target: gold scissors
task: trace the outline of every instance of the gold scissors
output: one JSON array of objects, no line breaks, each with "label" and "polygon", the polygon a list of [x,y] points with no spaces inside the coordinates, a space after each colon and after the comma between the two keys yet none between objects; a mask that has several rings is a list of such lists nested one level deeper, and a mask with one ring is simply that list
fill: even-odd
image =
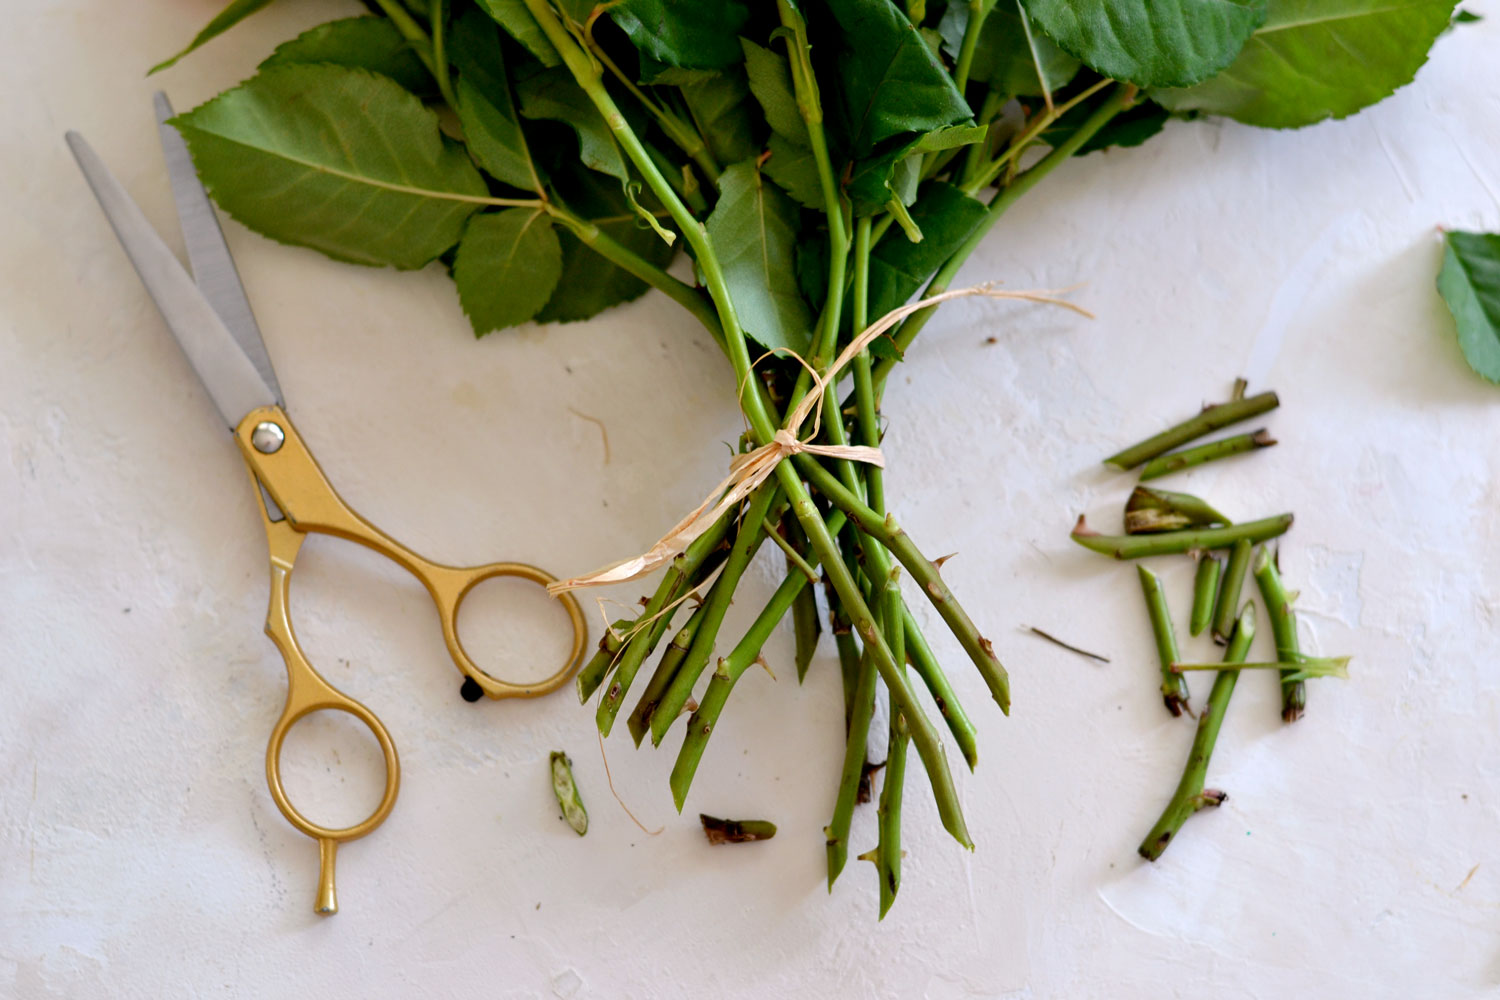
[{"label": "gold scissors", "polygon": [[[285,706],[270,735],[265,771],[273,801],[293,827],[319,842],[320,874],[315,909],[320,915],[336,913],[335,864],[337,845],[369,834],[386,818],[394,804],[400,781],[399,757],[384,724],[367,707],[337,690],[314,669],[298,644],[290,619],[289,588],[296,557],[308,532],[330,534],[365,545],[398,563],[422,582],[436,605],[448,651],[464,678],[460,694],[466,699],[540,696],[561,687],[580,665],[587,635],[582,612],[571,594],[560,595],[573,630],[571,649],[561,670],[539,683],[509,683],[478,668],[462,646],[457,627],[458,606],[477,583],[496,577],[519,577],[545,586],[555,578],[534,566],[508,561],[463,569],[435,563],[411,551],[355,513],[335,492],[282,407],[279,385],[215,215],[182,138],[168,122],[173,110],[160,92],[154,101],[172,189],[194,276],[190,276],[116,179],[79,133],[67,132],[67,141],[99,203],[160,312],[231,429],[254,485],[270,550],[271,589],[265,630],[282,654],[289,678]],[[371,729],[383,753],[386,772],[384,792],[375,810],[364,821],[345,828],[327,828],[309,820],[289,801],[281,780],[280,757],[285,736],[297,721],[318,710],[345,711]]]}]

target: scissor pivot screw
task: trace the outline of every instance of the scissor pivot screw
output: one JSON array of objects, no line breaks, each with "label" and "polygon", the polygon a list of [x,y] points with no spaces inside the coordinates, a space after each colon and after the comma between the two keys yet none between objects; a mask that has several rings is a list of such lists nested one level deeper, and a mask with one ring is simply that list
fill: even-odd
[{"label": "scissor pivot screw", "polygon": [[285,431],[277,424],[270,421],[260,422],[253,430],[250,439],[256,450],[264,454],[271,454],[277,452],[282,446],[285,440]]}]

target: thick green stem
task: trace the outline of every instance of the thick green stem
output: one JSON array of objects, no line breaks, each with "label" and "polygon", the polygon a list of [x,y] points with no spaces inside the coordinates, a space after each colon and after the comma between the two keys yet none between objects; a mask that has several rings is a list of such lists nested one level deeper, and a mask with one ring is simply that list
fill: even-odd
[{"label": "thick green stem", "polygon": [[1248,540],[1241,538],[1232,547],[1220,591],[1212,624],[1212,638],[1221,645],[1227,644],[1235,621],[1234,612],[1239,606],[1243,582],[1249,570],[1252,547]]},{"label": "thick green stem", "polygon": [[1140,481],[1147,481],[1210,462],[1273,446],[1277,443],[1265,428],[1256,431],[1219,440],[1179,451],[1161,455],[1148,461],[1140,471]]},{"label": "thick green stem", "polygon": [[580,670],[575,679],[576,688],[579,696],[580,703],[586,703],[611,670],[625,641],[623,637],[634,624],[634,619],[620,619],[612,623],[601,638],[598,651]]},{"label": "thick green stem", "polygon": [[654,713],[688,653],[704,613],[704,605],[700,605],[673,637],[663,654],[636,706],[627,720],[627,726],[635,744],[638,748],[647,733]]},{"label": "thick green stem", "polygon": [[[1262,547],[1255,557],[1253,573],[1268,610],[1279,660],[1293,662],[1301,657],[1295,614],[1291,607],[1291,598],[1286,591],[1275,560],[1268,549]],[[1303,681],[1295,678],[1295,670],[1282,672],[1283,720],[1288,723],[1296,721],[1303,715],[1306,705],[1306,689]]]},{"label": "thick green stem", "polygon": [[[888,750],[878,812],[878,839],[875,863],[878,875],[880,899],[880,915],[882,919],[894,902],[899,889],[901,873],[901,813],[908,739],[906,718],[893,701],[889,706],[889,727]],[[898,663],[905,663],[905,638],[904,607],[898,586],[899,570],[893,570],[885,583],[883,609],[885,633]]]},{"label": "thick green stem", "polygon": [[1210,623],[1214,615],[1223,565],[1222,560],[1210,553],[1202,553],[1195,573],[1194,598],[1190,621],[1190,635],[1195,636],[1201,634]]},{"label": "thick green stem", "polygon": [[1122,560],[1169,554],[1179,554],[1194,550],[1209,550],[1230,548],[1238,540],[1245,539],[1252,543],[1263,542],[1285,533],[1292,525],[1294,518],[1290,512],[1270,518],[1223,527],[1171,532],[1148,535],[1102,535],[1089,529],[1084,518],[1080,517],[1071,535],[1074,541],[1090,550]]},{"label": "thick green stem", "polygon": [[874,662],[874,649],[867,643],[862,657],[853,699],[853,711],[850,716],[840,782],[832,819],[825,829],[829,891],[846,864],[848,857],[848,841],[854,807],[857,803],[859,784],[865,768],[869,730],[875,703],[877,669]]},{"label": "thick green stem", "polygon": [[1270,411],[1280,404],[1275,392],[1265,392],[1257,395],[1207,407],[1195,416],[1105,459],[1104,463],[1123,470],[1132,468],[1213,431]]},{"label": "thick green stem", "polygon": [[1143,565],[1138,565],[1138,572],[1146,602],[1160,662],[1161,690],[1165,706],[1174,717],[1181,715],[1188,706],[1189,694],[1185,679],[1171,668],[1181,660],[1175,632],[1163,588],[1158,577]]},{"label": "thick green stem", "polygon": [[[1216,807],[1228,797],[1223,792],[1204,788],[1206,773],[1228,704],[1238,680],[1238,670],[1221,670],[1216,676],[1207,704],[1199,719],[1194,739],[1182,778],[1157,823],[1146,836],[1138,849],[1141,856],[1150,861],[1157,860],[1190,816],[1205,807]],[[1245,660],[1254,637],[1256,621],[1254,605],[1247,602],[1239,617],[1224,658],[1225,663],[1240,663]]]}]

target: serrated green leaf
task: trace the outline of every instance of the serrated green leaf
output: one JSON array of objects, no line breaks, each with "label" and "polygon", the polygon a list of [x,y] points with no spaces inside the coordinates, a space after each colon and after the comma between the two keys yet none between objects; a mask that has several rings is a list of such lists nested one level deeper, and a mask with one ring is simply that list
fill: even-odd
[{"label": "serrated green leaf", "polygon": [[629,176],[624,159],[606,123],[595,106],[564,66],[544,70],[517,82],[515,88],[521,115],[527,118],[554,120],[568,125],[578,135],[580,160],[590,168],[611,175],[624,182]]},{"label": "serrated green leaf", "polygon": [[[534,318],[538,322],[572,322],[587,319],[611,307],[635,299],[651,287],[597,254],[564,227],[555,228],[562,250],[561,276],[552,297]],[[601,174],[575,166],[572,170],[559,172],[553,176],[553,184],[561,200],[575,213],[585,218],[610,238],[656,266],[665,268],[674,256],[674,249],[663,242],[652,230],[639,224],[619,184]],[[656,204],[646,199],[647,209]]]},{"label": "serrated green leaf", "polygon": [[925,236],[920,244],[911,242],[899,231],[888,231],[872,250],[870,259],[868,316],[874,319],[905,303],[972,233],[987,211],[984,204],[966,195],[956,187],[942,182],[928,182],[908,212]]},{"label": "serrated green leaf", "polygon": [[1170,109],[1224,115],[1254,126],[1294,129],[1329,118],[1343,118],[1385,98],[1414,78],[1433,42],[1449,23],[1454,0],[1270,0],[1268,17],[1231,66],[1213,78],[1192,88],[1156,90],[1151,96]]},{"label": "serrated green leaf", "polygon": [[1266,19],[1266,0],[1022,0],[1034,28],[1040,28],[1060,46],[1103,75],[1145,87],[1190,86],[1208,78],[1231,64],[1255,29]]},{"label": "serrated green leaf", "polygon": [[744,72],[737,66],[731,66],[722,72],[680,85],[680,90],[699,133],[704,139],[711,155],[718,164],[731,163],[753,156],[758,150],[754,134],[754,124],[749,111],[750,95]]},{"label": "serrated green leaf", "polygon": [[845,147],[856,160],[864,158],[888,139],[911,132],[924,132],[970,120],[970,109],[945,69],[901,9],[888,0],[827,0],[827,5],[840,26],[835,57],[840,84],[824,92],[825,112],[831,102],[836,102]]},{"label": "serrated green leaf", "polygon": [[1438,288],[1456,322],[1458,340],[1466,360],[1474,371],[1491,382],[1500,383],[1500,235],[1450,230],[1445,236],[1444,264],[1437,281]]},{"label": "serrated green leaf", "polygon": [[548,215],[540,209],[514,208],[475,216],[469,223],[457,250],[453,272],[461,304],[477,336],[524,323],[537,314],[550,299],[562,272],[562,251]]},{"label": "serrated green leaf", "polygon": [[797,206],[775,186],[767,184],[753,161],[734,164],[725,170],[719,180],[720,198],[706,221],[707,234],[717,250],[729,291],[745,332],[766,348],[788,348],[802,354],[808,349],[813,317],[797,286],[795,256],[800,218]]},{"label": "serrated green leaf", "polygon": [[489,194],[484,181],[460,146],[441,136],[436,115],[389,78],[363,70],[337,66],[294,64],[272,67],[173,121],[186,139],[201,177],[218,204],[243,224],[273,239],[317,249],[334,258],[365,264],[422,267],[457,242],[467,219]]},{"label": "serrated green leaf", "polygon": [[184,49],[148,70],[148,76],[170,67],[189,53],[238,24],[242,20],[268,6],[272,0],[231,0],[231,2],[201,30]]},{"label": "serrated green leaf", "polygon": [[479,6],[511,36],[534,56],[546,67],[560,66],[562,62],[561,57],[531,13],[523,0],[478,0]]},{"label": "serrated green leaf", "polygon": [[769,157],[763,165],[763,172],[798,203],[809,208],[820,210],[825,208],[820,179],[815,160],[810,150],[779,133],[773,133],[768,143]]},{"label": "serrated green leaf", "polygon": [[855,164],[844,189],[852,201],[856,214],[862,216],[884,211],[893,196],[903,205],[910,204],[914,195],[920,164],[917,154],[940,151],[980,141],[987,135],[987,127],[962,125],[942,128],[923,134],[915,134],[902,141],[891,142],[879,153]]},{"label": "serrated green leaf", "polygon": [[745,6],[737,0],[719,0],[710,4],[699,0],[619,0],[607,7],[610,16],[624,31],[641,54],[666,65],[694,69],[721,69],[739,62],[742,57],[737,34],[749,15]]},{"label": "serrated green leaf", "polygon": [[480,11],[470,10],[453,24],[450,50],[458,70],[457,93],[459,104],[457,111],[469,151],[485,171],[502,182],[524,190],[538,190],[541,182],[514,108],[495,24]]},{"label": "serrated green leaf", "polygon": [[[1037,96],[1060,89],[1073,79],[1081,65],[1077,59],[1060,48],[1038,29],[1028,30],[1016,0],[999,0],[982,25],[971,63],[970,80],[989,83],[990,89],[1012,96]],[[951,2],[938,26],[950,58],[957,60],[970,17],[969,6]]]},{"label": "serrated green leaf", "polygon": [[796,100],[794,87],[787,61],[781,54],[758,45],[748,39],[741,38],[749,87],[761,107],[768,124],[773,131],[802,146],[809,145],[807,128]]},{"label": "serrated green leaf", "polygon": [[317,26],[278,46],[259,68],[296,63],[324,63],[361,68],[390,77],[404,88],[418,94],[437,92],[432,77],[407,41],[387,18],[360,16],[331,21]]}]

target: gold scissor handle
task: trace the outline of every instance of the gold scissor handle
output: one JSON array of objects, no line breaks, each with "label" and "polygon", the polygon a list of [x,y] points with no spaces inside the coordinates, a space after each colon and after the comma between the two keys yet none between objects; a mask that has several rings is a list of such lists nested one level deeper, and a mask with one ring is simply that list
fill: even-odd
[{"label": "gold scissor handle", "polygon": [[425,585],[437,608],[449,654],[465,679],[465,698],[474,687],[491,698],[537,697],[562,687],[582,663],[588,635],[584,618],[575,596],[565,593],[558,598],[568,613],[573,634],[570,650],[560,670],[536,684],[505,681],[479,668],[461,645],[457,625],[458,610],[465,596],[481,581],[502,576],[518,577],[545,586],[556,579],[533,565],[505,562],[470,568],[451,567],[429,561],[392,539],[347,506],[329,483],[282,408],[271,406],[254,409],[241,421],[234,434],[247,464],[298,531],[328,533],[365,545],[400,564]]},{"label": "gold scissor handle", "polygon": [[[273,522],[266,520],[271,550],[271,597],[265,629],[282,654],[288,674],[288,695],[281,715],[274,726],[267,746],[266,769],[269,790],[279,810],[293,827],[319,842],[320,876],[314,911],[324,916],[336,913],[335,861],[338,844],[368,835],[385,820],[395,803],[401,779],[398,755],[386,728],[368,707],[333,688],[314,668],[303,653],[293,631],[289,609],[290,575],[303,535],[285,521]],[[327,828],[308,819],[289,801],[281,777],[280,757],[287,734],[297,722],[311,713],[324,710],[342,711],[358,719],[371,730],[384,756],[386,779],[381,801],[364,821],[345,828]]]}]

